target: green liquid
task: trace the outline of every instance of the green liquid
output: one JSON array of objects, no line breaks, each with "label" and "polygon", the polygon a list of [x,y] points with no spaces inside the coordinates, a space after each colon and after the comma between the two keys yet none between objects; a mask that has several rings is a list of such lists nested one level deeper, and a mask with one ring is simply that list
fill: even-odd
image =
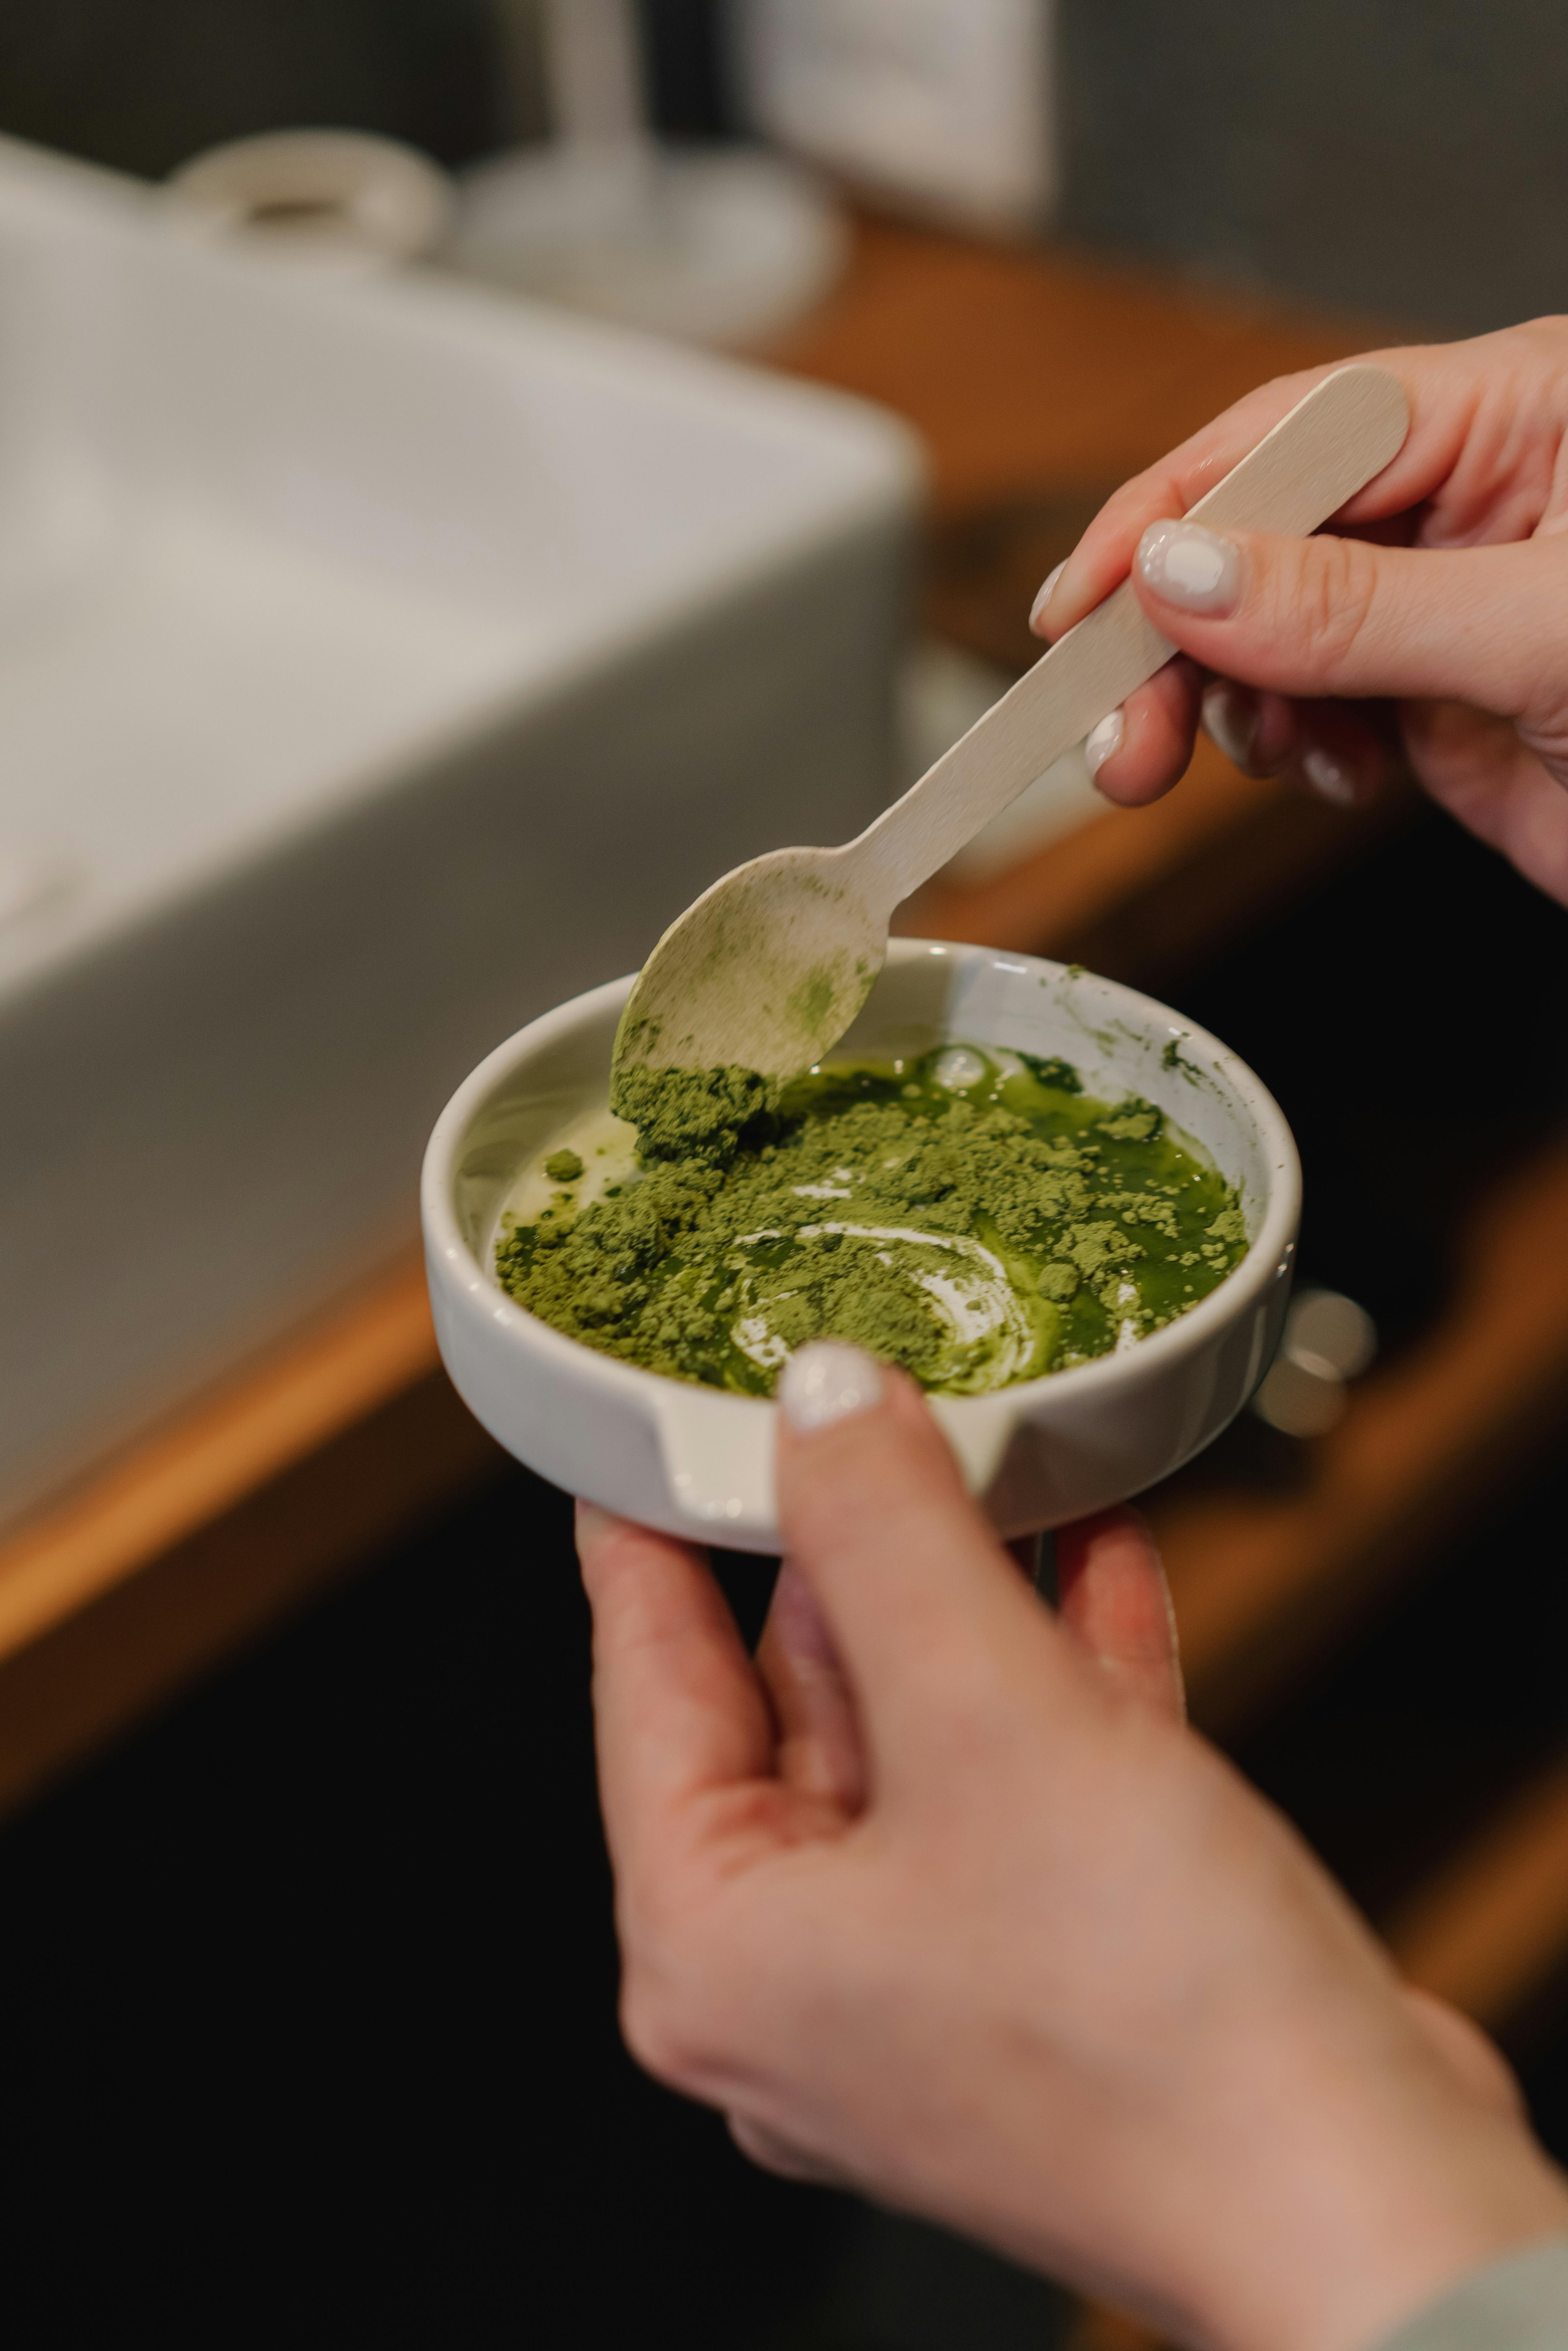
[{"label": "green liquid", "polygon": [[671,1087],[742,1104],[747,1123],[712,1134],[712,1121],[668,1119],[640,1128],[641,1176],[578,1213],[567,1185],[545,1217],[508,1231],[497,1249],[497,1275],[517,1302],[576,1340],[664,1374],[749,1395],[768,1395],[786,1354],[810,1338],[840,1338],[901,1364],[933,1393],[979,1393],[1092,1360],[1166,1325],[1215,1289],[1249,1246],[1236,1192],[1167,1131],[1160,1110],[1134,1097],[1113,1106],[1086,1097],[1068,1064],[947,1046],[907,1062],[824,1068],[790,1084],[773,1108],[732,1085],[733,1073],[671,1073]]}]

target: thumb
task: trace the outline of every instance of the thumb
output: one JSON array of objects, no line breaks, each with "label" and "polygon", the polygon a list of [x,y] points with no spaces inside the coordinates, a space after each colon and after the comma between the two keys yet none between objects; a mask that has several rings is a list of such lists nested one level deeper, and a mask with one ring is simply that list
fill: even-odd
[{"label": "thumb", "polygon": [[1041,1683],[1066,1683],[1071,1671],[1061,1635],[965,1489],[954,1457],[918,1389],[902,1374],[846,1345],[824,1341],[802,1348],[787,1363],[779,1385],[777,1474],[779,1514],[788,1562],[810,1588],[853,1691],[878,1777],[891,1760],[935,1752],[936,1727],[978,1704],[988,1710],[1016,1667],[1039,1698]]},{"label": "thumb", "polygon": [[1568,580],[1568,538],[1551,537],[1511,545],[1460,549],[1412,549],[1325,535],[1303,538],[1240,532],[1219,534],[1189,520],[1152,524],[1140,539],[1133,577],[1140,602],[1164,635],[1206,667],[1247,684],[1291,695],[1455,700],[1516,719],[1549,719],[1560,697],[1561,614]]}]

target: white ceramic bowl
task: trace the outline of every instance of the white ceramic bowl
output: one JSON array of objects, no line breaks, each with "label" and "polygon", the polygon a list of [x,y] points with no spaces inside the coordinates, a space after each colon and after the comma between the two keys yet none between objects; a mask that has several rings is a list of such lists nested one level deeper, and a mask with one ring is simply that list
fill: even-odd
[{"label": "white ceramic bowl", "polygon": [[[978,947],[896,939],[883,974],[841,1050],[879,1059],[956,1040],[1070,1060],[1092,1094],[1114,1099],[1134,1092],[1158,1104],[1239,1188],[1251,1246],[1239,1266],[1189,1313],[1122,1353],[983,1396],[932,1399],[970,1485],[1004,1536],[1049,1528],[1143,1490],[1207,1445],[1243,1405],[1270,1361],[1287,1300],[1300,1206],[1300,1165],[1278,1104],[1235,1054],[1147,997],[1072,967]],[[773,1404],[659,1376],[580,1345],[528,1314],[498,1286],[490,1267],[499,1209],[523,1161],[573,1116],[604,1101],[615,1029],[631,979],[606,984],[532,1022],[490,1055],[457,1092],[434,1129],[424,1161],[423,1209],[432,1301],[443,1357],[460,1395],[503,1447],[547,1479],[622,1514],[679,1535],[763,1553],[779,1548],[773,1489]]]}]

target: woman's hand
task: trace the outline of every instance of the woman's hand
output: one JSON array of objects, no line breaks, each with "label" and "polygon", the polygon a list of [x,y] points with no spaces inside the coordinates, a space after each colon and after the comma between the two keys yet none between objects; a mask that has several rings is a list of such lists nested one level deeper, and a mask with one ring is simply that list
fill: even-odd
[{"label": "woman's hand", "polygon": [[1186,768],[1197,720],[1237,765],[1256,775],[1283,773],[1342,804],[1374,796],[1400,747],[1428,793],[1542,888],[1568,904],[1568,320],[1551,319],[1461,343],[1368,354],[1400,376],[1411,401],[1412,428],[1401,455],[1319,535],[1306,541],[1173,523],[1330,369],[1281,379],[1255,392],[1111,499],[1041,595],[1031,625],[1055,640],[1129,574],[1149,616],[1182,653],[1090,737],[1097,783],[1111,799],[1131,806],[1159,797]]},{"label": "woman's hand", "polygon": [[964,2231],[1074,2284],[1136,2308],[1187,2342],[1255,2351],[1359,2351],[1467,2270],[1512,2246],[1568,2229],[1568,2190],[1528,2136],[1501,2060],[1451,2011],[1406,2000],[1373,1938],[1290,1830],[1183,1721],[1168,1605],[1157,1557],[1139,1520],[1115,1511],[1060,1537],[1062,1611],[1053,1618],[984,1524],[917,1390],[851,1349],[809,1347],[786,1369],[779,1452],[779,1506],[789,1555],[755,1667],[698,1551],[585,1509],[579,1541],[594,1614],[601,1772],[624,1955],[623,2022],[633,2051],[661,2078],[726,2110],[741,2146],[780,2170],[842,2182]]}]

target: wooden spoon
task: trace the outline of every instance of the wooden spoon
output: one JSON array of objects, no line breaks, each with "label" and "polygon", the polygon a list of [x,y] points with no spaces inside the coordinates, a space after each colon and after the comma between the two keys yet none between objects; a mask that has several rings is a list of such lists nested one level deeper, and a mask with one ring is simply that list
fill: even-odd
[{"label": "wooden spoon", "polygon": [[[664,935],[635,983],[616,1038],[615,1071],[736,1065],[781,1080],[819,1061],[853,1021],[882,967],[893,911],[1040,774],[1164,664],[1175,650],[1145,617],[1129,580],[1070,631],[929,771],[858,837],[840,848],[783,848],[742,864],[708,888]],[[1399,380],[1386,370],[1360,363],[1336,371],[1308,393],[1189,513],[1210,526],[1304,535],[1320,526],[1396,456],[1409,428],[1408,402]]]}]

